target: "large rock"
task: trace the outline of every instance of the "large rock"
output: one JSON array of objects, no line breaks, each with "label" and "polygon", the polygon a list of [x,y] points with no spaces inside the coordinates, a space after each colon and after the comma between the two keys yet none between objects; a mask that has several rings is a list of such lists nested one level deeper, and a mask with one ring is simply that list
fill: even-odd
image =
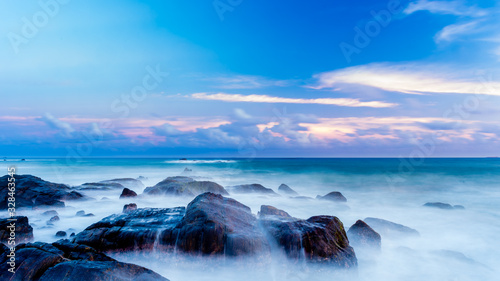
[{"label": "large rock", "polygon": [[362,248],[371,249],[379,251],[381,247],[381,236],[367,224],[363,220],[359,220],[351,226],[347,233],[350,243],[355,249]]},{"label": "large rock", "polygon": [[243,184],[245,185],[241,185],[233,186],[228,188],[231,193],[239,194],[243,194],[256,193],[270,195],[279,195],[272,190],[273,189],[267,188],[265,187],[260,184]]},{"label": "large rock", "polygon": [[228,195],[227,191],[220,185],[214,182],[206,181],[197,181],[189,177],[178,176],[174,177],[169,177],[152,187],[147,187],[144,191],[145,194],[154,195],[158,195],[195,196],[207,192],[224,195]]},{"label": "large rock", "polygon": [[343,196],[341,192],[335,191],[333,192],[331,192],[323,196],[318,195],[316,198],[322,200],[326,200],[338,202],[347,202],[347,199]]},{"label": "large rock", "polygon": [[430,207],[447,210],[460,209],[465,209],[463,206],[459,205],[452,206],[451,204],[439,202],[429,202],[422,205],[425,207]]},{"label": "large rock", "polygon": [[66,240],[61,240],[55,243],[49,244],[40,242],[18,245],[15,252],[16,262],[16,269],[14,274],[8,271],[10,267],[9,260],[10,249],[0,244],[0,280],[35,280],[42,281],[65,280],[69,281],[82,280],[114,280],[118,281],[133,280],[168,280],[152,271],[136,265],[119,262],[89,247],[70,243]]},{"label": "large rock", "polygon": [[[15,175],[16,191],[15,197],[16,199],[16,207],[27,207],[34,208],[46,206],[59,207],[65,207],[64,201],[82,199],[86,199],[83,195],[75,191],[72,191],[67,185],[54,183],[42,180],[43,179],[30,175]],[[0,209],[7,209],[8,191],[8,177],[7,175],[0,178]]]},{"label": "large rock", "polygon": [[383,219],[375,218],[369,218],[364,218],[364,222],[368,224],[377,232],[382,236],[386,236],[392,238],[414,237],[420,235],[418,231],[409,227],[389,221]]},{"label": "large rock", "polygon": [[[88,227],[83,231],[77,234],[73,242],[80,244],[84,244],[103,251],[121,251],[144,250],[152,250],[155,244],[160,242],[159,238],[163,232],[170,232],[179,224],[185,213],[185,207],[178,207],[176,208],[147,208],[128,211],[126,213],[111,215]],[[169,245],[172,241],[166,241]]]},{"label": "large rock", "polygon": [[172,234],[178,237],[177,242],[178,249],[188,253],[208,255],[220,255],[224,254],[230,256],[258,254],[269,250],[269,245],[263,233],[259,231],[256,218],[252,214],[250,208],[233,199],[224,197],[218,194],[210,193],[204,193],[195,198],[187,207],[185,216],[177,228]]},{"label": "large rock", "polygon": [[[24,216],[16,216],[11,218],[4,218],[0,219],[0,243],[8,243],[11,233],[11,229],[13,229],[15,234],[15,239],[16,245],[23,242],[30,241],[33,239],[33,228],[29,224],[28,217]],[[14,219],[17,221],[11,221],[8,219]]]},{"label": "large rock", "polygon": [[298,196],[298,193],[291,188],[287,185],[285,184],[281,184],[278,189],[278,193],[279,191],[280,193],[292,196]]},{"label": "large rock", "polygon": [[297,259],[305,258],[308,262],[317,263],[326,263],[341,268],[353,268],[357,267],[357,259],[353,248],[351,247],[342,223],[337,217],[327,216],[315,216],[305,220],[288,221],[278,220],[263,220],[262,225],[268,231],[270,236],[274,238],[275,242],[283,249],[289,258],[293,259]]},{"label": "large rock", "polygon": [[284,211],[279,209],[272,206],[266,205],[262,205],[259,214],[258,212],[258,216],[262,218],[270,216],[273,216],[281,218],[292,218],[288,213]]}]

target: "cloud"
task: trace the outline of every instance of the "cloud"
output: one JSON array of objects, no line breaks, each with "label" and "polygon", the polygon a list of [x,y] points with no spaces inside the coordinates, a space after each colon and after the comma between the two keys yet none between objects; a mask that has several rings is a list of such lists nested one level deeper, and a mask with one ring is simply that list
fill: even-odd
[{"label": "cloud", "polygon": [[460,35],[466,34],[470,32],[474,32],[474,28],[478,25],[478,21],[471,21],[473,22],[469,22],[449,25],[445,27],[439,32],[437,33],[435,37],[435,41],[438,43],[445,41],[451,41],[458,37]]},{"label": "cloud", "polygon": [[60,120],[56,118],[51,114],[50,113],[46,113],[45,115],[40,118],[36,119],[43,122],[52,128],[60,131],[62,135],[70,138],[75,131],[75,129],[68,123]]},{"label": "cloud", "polygon": [[205,78],[202,80],[213,82],[215,82],[214,88],[227,89],[251,89],[271,87],[281,87],[289,85],[291,81],[278,80],[274,80],[266,78],[260,76],[244,75],[225,75],[225,76]]},{"label": "cloud", "polygon": [[314,99],[292,98],[287,98],[264,95],[247,95],[233,94],[219,93],[215,94],[201,93],[195,93],[190,96],[196,99],[209,100],[215,100],[229,102],[240,102],[263,103],[279,103],[302,104],[315,104],[332,105],[348,107],[361,107],[384,108],[397,106],[397,104],[377,101],[362,102],[357,99],[345,98],[320,98]]},{"label": "cloud", "polygon": [[400,64],[402,65],[380,64],[367,64],[369,65],[356,66],[328,72],[321,73],[314,76],[317,80],[317,85],[312,87],[319,89],[330,88],[337,89],[346,84],[367,86],[377,88],[388,91],[405,93],[410,94],[435,93],[476,94],[493,95],[500,96],[500,82],[496,81],[492,81],[485,77],[479,75],[471,79],[456,77],[460,74],[455,70],[450,70],[434,65]]},{"label": "cloud", "polygon": [[461,1],[437,1],[419,0],[409,4],[403,12],[408,15],[419,11],[427,11],[432,13],[441,14],[448,14],[460,16],[465,16],[478,17],[486,15],[488,11],[475,7],[471,7],[467,6]]}]

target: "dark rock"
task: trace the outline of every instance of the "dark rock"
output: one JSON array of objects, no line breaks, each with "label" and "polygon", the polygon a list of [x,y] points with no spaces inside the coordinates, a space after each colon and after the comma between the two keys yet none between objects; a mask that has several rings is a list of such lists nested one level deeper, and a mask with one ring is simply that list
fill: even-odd
[{"label": "dark rock", "polygon": [[57,237],[64,237],[68,234],[64,231],[59,231],[54,235]]},{"label": "dark rock", "polygon": [[60,240],[52,244],[38,242],[18,245],[16,249],[16,270],[14,274],[7,270],[11,267],[7,262],[8,258],[7,256],[10,252],[8,248],[4,246],[0,248],[0,280],[37,280],[41,281],[54,280],[67,280],[65,281],[85,280],[167,280],[152,271],[136,265],[128,264],[119,262],[89,247],[70,243],[68,240]]},{"label": "dark rock", "polygon": [[414,237],[420,235],[418,231],[409,227],[389,221],[377,218],[364,218],[364,222],[368,224],[377,232],[382,236],[385,236],[393,238],[410,237]]},{"label": "dark rock", "polygon": [[70,237],[72,237],[76,236],[76,235],[73,231],[70,235]]},{"label": "dark rock", "polygon": [[121,189],[125,188],[122,184],[113,182],[106,183],[100,182],[97,183],[93,182],[91,183],[85,183],[79,186],[75,187],[75,189],[80,190],[106,190]]},{"label": "dark rock", "polygon": [[120,196],[120,198],[125,198],[136,197],[137,195],[137,193],[132,190],[128,189],[129,188],[124,188]]},{"label": "dark rock", "polygon": [[50,210],[43,212],[42,215],[47,216],[57,216],[58,214],[58,212],[54,210]]},{"label": "dark rock", "polygon": [[287,185],[285,184],[281,184],[278,189],[278,192],[289,195],[294,196],[298,195],[298,193],[296,192]]},{"label": "dark rock", "polygon": [[177,242],[177,247],[181,250],[188,253],[208,255],[223,255],[234,256],[254,254],[265,252],[269,250],[269,245],[263,233],[259,231],[256,218],[251,213],[250,208],[233,199],[224,197],[218,194],[209,193],[205,193],[198,196],[187,206],[186,213],[179,225],[173,232],[173,237],[178,237]]},{"label": "dark rock", "polygon": [[132,203],[124,205],[123,210],[122,212],[125,213],[129,213],[133,211],[137,210],[137,205],[135,203]]},{"label": "dark rock", "polygon": [[96,216],[92,213],[88,213],[83,216],[87,217],[92,217]]},{"label": "dark rock", "polygon": [[347,233],[350,243],[354,248],[365,248],[377,250],[381,250],[381,236],[367,224],[361,220],[359,220],[351,226]]},{"label": "dark rock", "polygon": [[[64,207],[65,205],[63,201],[70,200],[85,199],[85,197],[79,193],[71,190],[67,185],[52,183],[31,175],[15,175],[16,185],[16,207],[27,207],[34,208],[46,206],[59,207]],[[7,186],[9,176],[6,175],[0,178],[0,209],[7,209],[8,188],[8,184]]]},{"label": "dark rock", "polygon": [[[73,241],[79,244],[84,244],[103,251],[122,251],[145,250],[151,250],[156,242],[161,243],[157,240],[161,237],[162,231],[166,236],[178,225],[185,213],[185,207],[169,208],[168,209],[152,208],[137,209],[128,213],[111,215],[88,227],[83,231],[77,234]],[[172,243],[169,239],[165,244]]]},{"label": "dark rock", "polygon": [[248,194],[249,193],[257,193],[271,195],[278,195],[273,190],[265,187],[260,184],[243,184],[245,185],[241,185],[229,187],[229,190],[233,193],[241,194],[242,193]]},{"label": "dark rock", "polygon": [[[29,223],[28,217],[24,216],[17,216],[10,218],[4,218],[0,219],[0,243],[6,243],[9,241],[11,230],[12,229],[10,226],[14,225],[15,235],[16,233],[15,240],[16,244],[32,240],[33,238],[33,229]],[[9,221],[9,219],[14,219],[17,221]]]},{"label": "dark rock", "polygon": [[51,225],[52,224],[55,222],[59,221],[60,220],[59,216],[55,216],[51,218],[47,221],[47,224]]},{"label": "dark rock", "polygon": [[292,218],[288,213],[282,210],[276,208],[272,206],[266,205],[262,205],[259,214],[258,212],[259,217],[273,216],[285,218]]},{"label": "dark rock", "polygon": [[347,202],[347,199],[339,192],[335,191],[329,193],[324,196],[317,195],[317,199],[333,201],[338,202]]},{"label": "dark rock", "polygon": [[342,223],[337,217],[327,216],[317,216],[304,220],[289,221],[275,220],[262,220],[261,224],[275,240],[278,245],[283,249],[289,258],[297,260],[303,258],[312,263],[327,263],[342,268],[353,268],[357,267],[357,259],[353,248],[351,247]]},{"label": "dark rock", "polygon": [[116,178],[118,179],[114,179],[101,181],[98,183],[111,184],[119,184],[123,186],[131,189],[142,190],[144,187],[144,185],[141,180],[137,179],[129,178]]},{"label": "dark rock", "polygon": [[450,210],[453,209],[453,206],[449,204],[445,203],[437,202],[430,202],[425,204],[422,206],[428,207],[432,207],[442,209],[446,209]]},{"label": "dark rock", "polygon": [[152,187],[147,187],[144,191],[145,194],[152,195],[174,195],[179,196],[183,195],[190,196],[195,196],[206,192],[210,192],[223,195],[228,195],[227,191],[223,187],[218,184],[214,182],[206,181],[197,181],[189,177],[177,176],[175,177],[169,177]]},{"label": "dark rock", "polygon": [[81,210],[77,212],[76,215],[77,216],[85,216],[85,211],[83,210]]},{"label": "dark rock", "polygon": [[187,158],[181,158],[178,160],[183,161],[187,161]]}]

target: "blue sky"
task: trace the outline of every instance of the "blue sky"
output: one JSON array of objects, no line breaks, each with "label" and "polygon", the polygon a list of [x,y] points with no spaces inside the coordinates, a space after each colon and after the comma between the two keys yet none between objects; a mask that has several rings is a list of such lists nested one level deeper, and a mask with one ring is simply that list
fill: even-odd
[{"label": "blue sky", "polygon": [[65,156],[74,155],[84,157],[105,156],[240,157],[321,156],[387,156],[391,157],[488,156],[497,155],[500,147],[500,66],[500,8],[497,1],[305,1],[218,0],[214,1],[96,1],[43,0],[39,1],[0,1],[0,94],[2,98],[0,117],[0,156],[15,157]]}]

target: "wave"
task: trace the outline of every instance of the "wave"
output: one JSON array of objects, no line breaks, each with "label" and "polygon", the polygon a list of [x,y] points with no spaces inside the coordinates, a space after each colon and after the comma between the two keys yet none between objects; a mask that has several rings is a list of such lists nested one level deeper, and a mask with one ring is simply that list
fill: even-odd
[{"label": "wave", "polygon": [[224,163],[235,163],[238,161],[234,160],[167,160],[169,161],[164,161],[164,163],[175,164],[205,164]]}]

